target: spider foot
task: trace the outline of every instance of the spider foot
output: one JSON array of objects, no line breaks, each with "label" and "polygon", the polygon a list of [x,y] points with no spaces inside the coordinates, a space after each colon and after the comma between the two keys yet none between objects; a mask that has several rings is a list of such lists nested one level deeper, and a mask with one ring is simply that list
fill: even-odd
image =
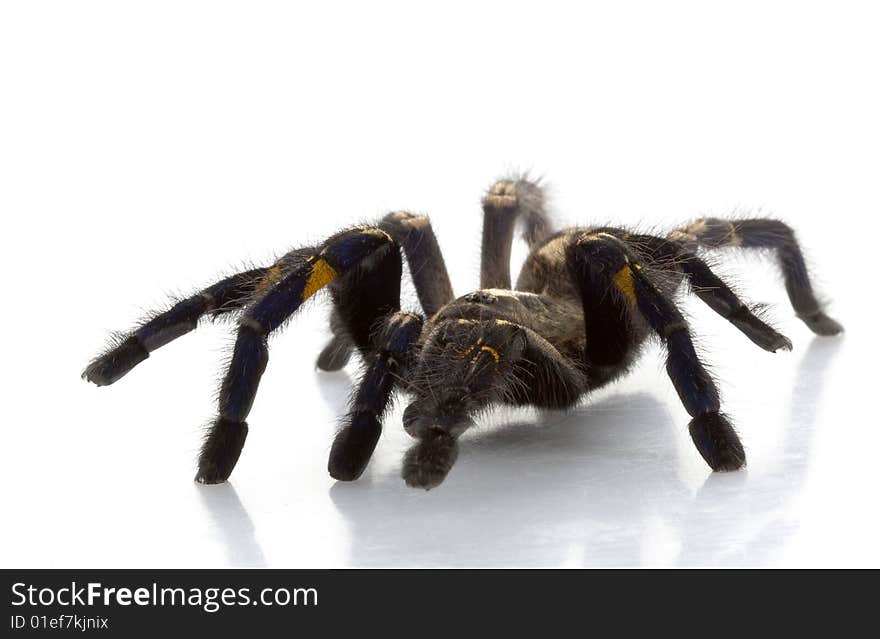
[{"label": "spider foot", "polygon": [[441,484],[453,466],[458,456],[458,448],[457,441],[446,432],[438,429],[432,429],[427,435],[407,452],[404,458],[402,476],[408,486],[429,490]]},{"label": "spider foot", "polygon": [[205,440],[198,460],[198,471],[194,481],[204,484],[217,484],[225,482],[230,475],[238,460],[248,432],[248,425],[244,422],[235,422],[221,417],[217,419]]},{"label": "spider foot", "polygon": [[737,470],[744,466],[746,462],[744,449],[740,440],[732,426],[726,417],[716,412],[700,414],[690,422],[689,431],[693,441],[703,458],[714,471],[732,471]]},{"label": "spider foot", "polygon": [[323,371],[332,372],[341,370],[350,360],[353,350],[348,340],[334,335],[327,344],[319,355],[316,362],[317,367]]},{"label": "spider foot", "polygon": [[135,337],[129,337],[114,348],[92,361],[82,374],[82,378],[99,386],[104,386],[112,384],[125,375],[137,365],[149,357],[149,353]]},{"label": "spider foot", "polygon": [[352,481],[360,477],[367,465],[377,444],[381,431],[380,423],[374,415],[358,414],[352,420],[351,424],[342,429],[334,440],[329,457],[328,466],[329,474],[335,479],[342,481]]},{"label": "spider foot", "polygon": [[843,326],[838,322],[821,311],[818,311],[811,315],[800,315],[800,317],[815,334],[826,336],[830,336],[838,334],[843,331]]},{"label": "spider foot", "polygon": [[772,352],[776,352],[780,350],[787,351],[791,351],[793,347],[791,340],[784,335],[777,332],[774,338],[764,349]]},{"label": "spider foot", "polygon": [[748,330],[740,326],[744,334],[754,343],[769,352],[776,352],[780,350],[787,351],[792,351],[792,343],[790,339],[784,335],[766,326],[763,330]]},{"label": "spider foot", "polygon": [[790,339],[777,331],[753,314],[746,306],[742,306],[739,310],[729,316],[728,320],[748,337],[754,343],[765,350],[771,352],[782,350],[789,351],[793,348]]}]

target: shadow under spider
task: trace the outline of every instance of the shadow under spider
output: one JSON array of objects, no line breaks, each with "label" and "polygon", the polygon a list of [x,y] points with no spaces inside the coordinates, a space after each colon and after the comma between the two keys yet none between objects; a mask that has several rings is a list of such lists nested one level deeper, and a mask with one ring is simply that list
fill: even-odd
[{"label": "shadow under spider", "polygon": [[[748,470],[727,474],[709,473],[700,487],[682,474],[681,455],[695,455],[680,419],[669,414],[665,405],[648,393],[612,394],[569,413],[540,413],[537,422],[522,420],[497,428],[481,428],[463,440],[458,465],[440,489],[426,493],[406,487],[399,477],[399,466],[368,474],[359,482],[333,484],[329,496],[350,527],[350,554],[345,564],[356,566],[478,566],[639,565],[658,562],[691,565],[738,563],[753,565],[769,564],[798,526],[784,516],[800,489],[809,464],[815,429],[814,415],[801,407],[814,404],[841,343],[815,339],[798,365],[793,386],[789,422],[784,433],[781,454],[773,455],[782,466],[768,476],[749,474]],[[756,490],[750,484],[757,481],[768,484]]]},{"label": "shadow under spider", "polygon": [[231,482],[214,485],[195,485],[201,501],[213,521],[226,550],[228,565],[236,567],[266,567],[267,564],[260,545],[256,538],[255,527]]}]

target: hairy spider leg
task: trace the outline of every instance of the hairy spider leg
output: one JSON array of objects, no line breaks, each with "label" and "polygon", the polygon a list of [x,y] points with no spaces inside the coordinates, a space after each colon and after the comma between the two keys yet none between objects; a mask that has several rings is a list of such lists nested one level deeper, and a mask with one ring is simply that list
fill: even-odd
[{"label": "hairy spider leg", "polygon": [[[378,226],[392,237],[403,250],[419,301],[425,314],[431,316],[443,306],[453,300],[454,294],[440,247],[428,216],[403,211],[388,213],[380,222]],[[338,371],[347,364],[355,347],[338,313],[334,311],[330,319],[331,337],[317,359],[317,368],[326,371]]]},{"label": "hairy spider leg", "polygon": [[667,372],[686,410],[692,418],[689,427],[690,434],[699,452],[712,469],[717,471],[738,469],[746,462],[742,445],[731,424],[720,412],[720,401],[717,388],[696,353],[686,321],[676,306],[659,288],[624,242],[609,234],[583,234],[571,249],[571,255],[581,257],[577,269],[581,273],[588,271],[587,287],[599,287],[592,290],[610,291],[631,310],[641,316],[667,346]]},{"label": "hairy spider leg", "polygon": [[514,399],[521,404],[557,410],[569,408],[576,404],[587,388],[586,379],[582,371],[541,335],[524,326],[517,326],[518,332],[524,339],[524,346],[518,362],[518,374],[525,382],[513,390]]},{"label": "hairy spider leg", "polygon": [[669,238],[682,243],[714,249],[733,247],[774,250],[781,268],[788,297],[797,315],[815,333],[821,335],[832,335],[840,333],[843,329],[842,325],[824,313],[823,309],[814,292],[804,257],[792,229],[787,225],[777,220],[765,218],[726,220],[715,218],[705,218],[696,221],[670,234]]},{"label": "hairy spider leg", "polygon": [[364,471],[375,448],[382,429],[381,421],[395,388],[399,386],[412,362],[412,348],[422,332],[423,318],[412,313],[397,312],[386,319],[375,340],[376,349],[367,356],[367,368],[352,399],[349,412],[333,443],[328,462],[328,469],[331,476],[338,480],[349,481],[357,479]]},{"label": "hairy spider leg", "polygon": [[112,384],[129,372],[138,364],[148,358],[150,353],[195,329],[200,318],[207,314],[215,316],[240,309],[249,302],[256,288],[269,272],[270,268],[257,268],[230,276],[176,303],[168,310],[154,315],[150,318],[141,322],[138,328],[127,334],[113,347],[93,360],[82,374],[83,378],[100,386]]},{"label": "hairy spider leg", "polygon": [[419,301],[426,316],[432,316],[442,307],[454,299],[454,293],[439,244],[428,217],[404,211],[397,211],[387,215],[381,220],[379,227],[390,235],[403,249]]},{"label": "hairy spider leg", "polygon": [[730,286],[711,269],[707,263],[692,251],[673,241],[651,235],[628,235],[623,240],[632,248],[647,252],[658,264],[679,270],[686,275],[695,294],[715,312],[730,322],[754,343],[763,349],[773,353],[779,350],[791,350],[792,346],[791,341],[755,315],[747,305],[731,290]]},{"label": "hairy spider leg", "polygon": [[524,179],[497,181],[487,192],[482,201],[483,219],[480,288],[512,289],[510,267],[513,237],[516,224],[520,218],[525,224],[523,236],[531,249],[546,240],[551,233],[550,225],[544,208],[544,193],[537,183]]},{"label": "hairy spider leg", "polygon": [[380,318],[399,309],[401,262],[399,248],[386,233],[377,228],[360,227],[338,233],[325,242],[315,254],[305,257],[295,251],[292,255],[290,272],[247,309],[241,318],[232,357],[220,388],[218,416],[208,432],[201,451],[196,480],[203,483],[220,483],[228,478],[239,458],[248,430],[246,419],[254,401],[260,380],[268,361],[267,337],[280,327],[307,300],[324,287],[338,281],[331,289],[336,308],[357,348],[369,350],[371,330]]},{"label": "hairy spider leg", "polygon": [[331,310],[329,322],[331,337],[318,356],[316,363],[317,368],[324,371],[339,371],[348,363],[355,348],[355,345],[348,333],[341,317],[335,307]]},{"label": "hairy spider leg", "polygon": [[640,340],[629,320],[629,308],[625,297],[613,294],[613,282],[608,279],[620,269],[618,263],[622,260],[616,249],[604,249],[610,254],[612,272],[604,272],[602,263],[596,260],[596,252],[606,245],[589,243],[576,240],[567,245],[565,258],[568,270],[583,308],[584,326],[586,341],[582,363],[587,375],[587,385],[592,388],[599,387],[627,368],[634,355],[633,351]]}]

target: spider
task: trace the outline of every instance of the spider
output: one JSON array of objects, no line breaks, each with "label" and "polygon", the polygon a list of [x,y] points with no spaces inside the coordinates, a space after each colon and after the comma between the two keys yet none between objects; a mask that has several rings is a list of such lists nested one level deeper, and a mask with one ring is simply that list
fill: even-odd
[{"label": "spider", "polygon": [[[412,397],[403,414],[404,429],[418,441],[405,454],[401,473],[408,485],[429,489],[442,483],[458,456],[458,440],[481,411],[496,403],[554,409],[572,408],[586,394],[618,378],[630,368],[650,334],[665,344],[667,372],[690,419],[688,431],[699,453],[714,471],[733,471],[746,464],[743,446],[728,418],[721,411],[718,390],[693,346],[691,329],[674,301],[685,280],[692,292],[760,347],[771,352],[791,349],[791,341],[759,318],[697,254],[703,249],[769,249],[776,253],[792,307],[809,328],[820,336],[840,333],[842,326],[825,314],[813,291],[802,254],[791,228],[774,219],[698,219],[662,237],[608,227],[579,227],[552,231],[541,186],[523,176],[497,181],[484,195],[480,290],[456,299],[434,231],[427,216],[404,212],[389,213],[376,226],[359,226],[341,231],[319,245],[295,249],[268,266],[234,274],[148,318],[89,364],[82,377],[100,386],[115,383],[157,349],[196,328],[200,318],[239,313],[236,342],[220,388],[218,415],[206,434],[198,460],[196,481],[208,484],[225,482],[237,463],[248,432],[247,418],[268,360],[267,340],[311,297],[326,288],[332,300],[329,342],[318,357],[317,366],[326,371],[340,370],[357,350],[366,364],[343,425],[330,448],[328,471],[337,480],[354,480],[362,474],[376,446],[392,395],[400,389]],[[516,225],[520,223],[530,250],[513,289],[509,260]],[[423,313],[401,311],[400,288],[404,255]]]}]

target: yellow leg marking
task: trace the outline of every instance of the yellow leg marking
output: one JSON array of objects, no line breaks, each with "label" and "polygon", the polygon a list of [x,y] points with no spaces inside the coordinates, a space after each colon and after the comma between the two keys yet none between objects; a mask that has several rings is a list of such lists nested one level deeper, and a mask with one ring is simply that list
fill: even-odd
[{"label": "yellow leg marking", "polygon": [[267,290],[279,282],[281,278],[281,265],[273,265],[267,272],[261,280],[256,285],[255,292],[257,295],[261,295]]},{"label": "yellow leg marking", "polygon": [[302,297],[303,302],[334,280],[339,274],[322,258],[318,258],[312,265],[312,270],[303,290]]},{"label": "yellow leg marking", "polygon": [[631,302],[636,303],[636,298],[633,280],[633,275],[630,264],[627,263],[617,272],[613,278],[614,283],[617,287],[622,292],[629,298]]}]

